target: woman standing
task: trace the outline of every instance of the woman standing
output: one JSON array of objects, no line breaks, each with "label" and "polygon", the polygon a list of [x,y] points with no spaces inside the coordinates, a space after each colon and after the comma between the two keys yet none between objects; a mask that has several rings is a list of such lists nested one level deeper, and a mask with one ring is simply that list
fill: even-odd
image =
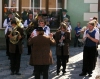
[{"label": "woman standing", "polygon": [[61,64],[63,67],[63,71],[62,69],[63,74],[67,72],[65,71],[66,67],[66,60],[68,63],[69,55],[69,43],[71,39],[69,31],[68,33],[66,29],[67,28],[66,24],[62,23],[60,26],[60,30],[56,32],[55,37],[56,44],[56,48],[57,62],[57,75],[59,75],[60,71]]},{"label": "woman standing", "polygon": [[84,48],[83,51],[83,62],[82,73],[78,75],[80,76],[84,76],[88,74],[89,77],[93,76],[92,75],[92,71],[94,70],[96,61],[97,51],[97,44],[99,41],[99,32],[94,28],[95,24],[95,22],[94,21],[90,21],[88,24],[88,30],[85,31],[83,37],[83,38],[85,42]]}]

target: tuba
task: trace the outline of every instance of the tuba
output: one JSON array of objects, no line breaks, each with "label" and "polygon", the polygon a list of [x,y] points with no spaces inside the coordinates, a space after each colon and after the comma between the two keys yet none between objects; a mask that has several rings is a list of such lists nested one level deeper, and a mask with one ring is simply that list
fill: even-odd
[{"label": "tuba", "polygon": [[10,33],[12,36],[12,38],[10,38],[10,42],[13,44],[17,44],[19,41],[18,37],[21,36],[19,31],[17,31],[18,26],[16,26]]},{"label": "tuba", "polygon": [[18,27],[24,28],[23,23],[22,25],[21,20],[16,17],[15,16],[16,23],[17,21],[17,26],[20,26]]},{"label": "tuba", "polygon": [[22,28],[24,28],[23,23],[22,25],[22,20],[18,13],[15,13],[16,15],[15,19],[17,23],[17,27],[18,26]]}]

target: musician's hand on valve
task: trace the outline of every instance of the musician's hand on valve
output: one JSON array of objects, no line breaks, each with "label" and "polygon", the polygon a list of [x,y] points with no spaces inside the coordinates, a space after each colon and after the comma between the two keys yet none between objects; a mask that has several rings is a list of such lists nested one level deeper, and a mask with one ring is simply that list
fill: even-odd
[{"label": "musician's hand on valve", "polygon": [[90,38],[90,35],[88,34],[86,34],[86,37]]},{"label": "musician's hand on valve", "polygon": [[66,38],[63,36],[60,38],[63,40]]}]

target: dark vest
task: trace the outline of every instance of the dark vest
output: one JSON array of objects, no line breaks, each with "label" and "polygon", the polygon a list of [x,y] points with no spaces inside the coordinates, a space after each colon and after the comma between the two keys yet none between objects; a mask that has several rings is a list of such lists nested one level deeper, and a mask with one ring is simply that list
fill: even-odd
[{"label": "dark vest", "polygon": [[31,21],[28,19],[27,20],[27,24],[29,25]]},{"label": "dark vest", "polygon": [[45,33],[47,29],[47,28],[46,26],[43,30],[44,30]]},{"label": "dark vest", "polygon": [[[86,38],[85,45],[85,46],[92,47],[92,46],[96,46],[96,43],[94,42],[88,38]],[[86,34],[88,33],[92,38],[96,38],[95,37],[96,30],[92,31],[94,32],[89,32],[89,29],[88,31],[87,29]]]},{"label": "dark vest", "polygon": [[8,16],[7,19],[7,23],[11,22],[10,21]]}]

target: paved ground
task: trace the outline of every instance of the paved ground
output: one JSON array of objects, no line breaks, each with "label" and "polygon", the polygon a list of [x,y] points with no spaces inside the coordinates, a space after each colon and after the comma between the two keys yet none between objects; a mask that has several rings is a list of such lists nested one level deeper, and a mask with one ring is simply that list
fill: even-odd
[{"label": "paved ground", "polygon": [[[80,47],[75,47],[77,48],[70,47],[70,57],[69,62],[66,67],[66,69],[67,73],[64,75],[63,76],[61,71],[59,76],[57,75],[56,74],[56,60],[55,51],[55,47],[51,47],[51,48],[53,52],[54,64],[50,66],[49,71],[49,79],[95,79],[96,75],[99,75],[100,73],[100,57],[98,57],[98,59],[96,67],[94,71],[93,72],[92,77],[88,78],[90,77],[86,76],[81,77],[80,78],[79,73],[81,73],[82,65],[82,57],[83,53],[82,52],[83,48],[82,47],[78,48]],[[33,67],[29,65],[29,60],[30,56],[28,55],[27,54],[27,48],[24,48],[24,49],[21,60],[21,65],[20,72],[23,74],[19,76],[15,75],[11,76],[13,75],[10,75],[9,62],[9,61],[6,55],[5,50],[0,50],[0,79],[34,79],[34,76],[32,75],[33,69]],[[99,53],[100,51],[100,45],[99,47]],[[42,79],[42,75],[41,78]]]}]

